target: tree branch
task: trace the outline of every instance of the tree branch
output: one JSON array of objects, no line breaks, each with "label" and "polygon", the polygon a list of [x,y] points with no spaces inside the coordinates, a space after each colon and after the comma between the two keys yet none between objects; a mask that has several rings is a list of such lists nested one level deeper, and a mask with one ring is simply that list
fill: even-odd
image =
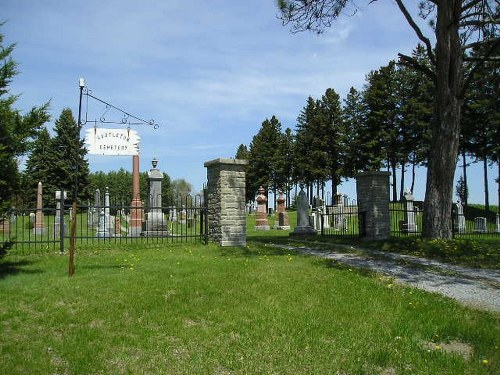
[{"label": "tree branch", "polygon": [[402,0],[395,0],[400,10],[403,14],[409,24],[415,32],[420,40],[425,44],[428,56],[430,60],[433,65],[436,63],[434,53],[429,39],[424,35],[419,27],[415,22],[410,14],[406,8]]},{"label": "tree branch", "polygon": [[424,65],[414,58],[407,55],[405,55],[400,53],[398,54],[400,61],[400,62],[417,70],[423,73],[427,76],[435,83],[437,83],[437,77],[435,73],[428,67]]}]

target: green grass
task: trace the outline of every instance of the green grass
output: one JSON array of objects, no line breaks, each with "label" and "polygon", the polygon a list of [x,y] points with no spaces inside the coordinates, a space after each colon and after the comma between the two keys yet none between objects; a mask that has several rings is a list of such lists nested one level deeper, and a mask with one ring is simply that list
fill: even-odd
[{"label": "green grass", "polygon": [[[214,245],[110,245],[77,248],[76,273],[72,278],[67,277],[68,257],[52,254],[19,255],[10,251],[0,264],[0,365],[4,374],[38,373],[103,374],[362,374],[396,373],[401,374],[486,374],[499,372],[500,315],[469,309],[443,297],[394,285],[391,280],[372,273],[353,270],[324,260],[291,254],[267,246],[250,238],[247,248],[220,248]],[[472,349],[470,359],[442,349],[448,342],[461,342]]]}]

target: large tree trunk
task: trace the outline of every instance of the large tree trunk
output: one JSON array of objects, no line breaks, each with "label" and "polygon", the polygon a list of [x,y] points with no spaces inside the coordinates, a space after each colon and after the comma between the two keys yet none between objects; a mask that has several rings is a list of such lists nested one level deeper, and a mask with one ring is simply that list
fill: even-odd
[{"label": "large tree trunk", "polygon": [[488,168],[486,155],[483,160],[483,169],[484,189],[484,200],[485,208],[488,212],[489,210],[489,196],[488,177]]},{"label": "large tree trunk", "polygon": [[452,238],[452,217],[453,183],[458,154],[461,114],[463,76],[461,44],[459,39],[458,26],[462,1],[456,0],[442,0],[437,2],[436,47],[436,67],[437,79],[434,118],[432,128],[431,150],[427,174],[426,192],[424,208],[423,236],[427,238]]},{"label": "large tree trunk", "polygon": [[462,152],[463,166],[463,175],[465,188],[464,205],[467,206],[468,204],[468,191],[467,172],[466,155],[465,150]]},{"label": "large tree trunk", "polygon": [[397,183],[396,168],[396,164],[397,163],[393,162],[389,164],[391,165],[392,182],[392,202],[396,202],[398,198],[397,193]]},{"label": "large tree trunk", "polygon": [[402,202],[404,200],[405,188],[405,176],[406,168],[406,164],[403,160],[402,165],[401,171],[400,186],[400,196],[399,200]]}]

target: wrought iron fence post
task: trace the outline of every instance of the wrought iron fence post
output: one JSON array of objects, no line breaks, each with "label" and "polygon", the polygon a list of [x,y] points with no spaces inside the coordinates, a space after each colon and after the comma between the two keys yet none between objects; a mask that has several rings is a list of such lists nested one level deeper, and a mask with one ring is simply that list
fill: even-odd
[{"label": "wrought iron fence post", "polygon": [[204,241],[205,245],[208,245],[209,240],[209,236],[208,231],[209,231],[208,218],[208,189],[204,187],[203,192],[203,205],[201,209],[201,213],[202,221],[201,225],[203,229],[204,233]]}]

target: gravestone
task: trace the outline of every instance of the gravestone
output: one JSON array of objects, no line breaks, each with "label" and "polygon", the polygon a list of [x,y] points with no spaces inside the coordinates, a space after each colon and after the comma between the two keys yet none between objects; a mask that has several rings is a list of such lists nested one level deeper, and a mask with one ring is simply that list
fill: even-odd
[{"label": "gravestone", "polygon": [[97,227],[97,226],[99,222],[99,213],[101,205],[100,189],[96,189],[95,191],[94,198],[94,204],[89,211],[89,226],[92,227]]},{"label": "gravestone", "polygon": [[496,217],[496,233],[500,233],[500,216],[497,212]]},{"label": "gravestone", "polygon": [[304,191],[302,186],[301,190],[298,195],[296,200],[297,212],[297,225],[291,235],[315,235],[316,233],[315,229],[310,225],[309,218],[309,201],[306,193]]},{"label": "gravestone", "polygon": [[7,234],[10,232],[10,219],[5,217],[0,219],[0,233]]},{"label": "gravestone", "polygon": [[463,205],[459,202],[458,201],[455,205],[455,217],[454,224],[455,228],[454,228],[456,232],[462,234],[466,232],[466,222],[463,209]]},{"label": "gravestone", "polygon": [[177,212],[176,207],[170,207],[169,212],[169,221],[172,222],[176,222],[177,220]]},{"label": "gravestone", "polygon": [[99,219],[98,228],[95,236],[101,238],[112,237],[112,235],[109,230],[109,225],[106,221],[106,218],[105,209],[101,207],[99,211]]},{"label": "gravestone", "polygon": [[63,237],[66,232],[66,226],[63,215],[61,215],[62,210],[64,209],[63,204],[64,206],[64,201],[67,197],[67,193],[63,189],[63,191],[55,191],[56,207],[56,212],[54,222],[54,239],[58,238]]},{"label": "gravestone", "polygon": [[187,223],[187,212],[185,206],[186,205],[182,205],[182,208],[180,213],[179,214],[179,222],[184,225]]},{"label": "gravestone", "polygon": [[270,228],[267,217],[267,212],[266,207],[267,199],[264,194],[265,190],[261,185],[258,191],[259,193],[256,199],[257,203],[257,217],[256,221],[255,230],[261,230],[265,231],[270,230]]},{"label": "gravestone", "polygon": [[382,171],[375,171],[371,172],[363,172],[358,174],[356,178],[357,199],[358,205],[358,210],[361,220],[360,231],[366,240],[380,240],[389,238],[390,232],[390,214],[389,210],[390,192],[390,187],[389,180],[390,172]]},{"label": "gravestone", "polygon": [[474,220],[474,232],[481,233],[486,233],[487,231],[487,219],[484,217],[476,217]]},{"label": "gravestone", "polygon": [[414,198],[412,194],[408,191],[404,192],[405,215],[405,219],[402,225],[401,232],[409,234],[417,234],[416,214],[414,206]]},{"label": "gravestone", "polygon": [[288,214],[286,211],[285,202],[286,200],[284,196],[282,191],[280,191],[276,203],[277,201],[278,222],[275,226],[276,229],[281,230],[290,230],[289,220],[288,218]]},{"label": "gravestone", "polygon": [[110,204],[110,196],[109,189],[107,186],[106,189],[104,203],[105,223],[107,225],[108,231],[111,235],[115,235],[115,217],[111,215]]},{"label": "gravestone", "polygon": [[45,233],[44,217],[43,210],[43,191],[42,182],[38,182],[37,193],[37,206],[34,225],[33,232],[36,235],[41,235]]},{"label": "gravestone", "polygon": [[342,199],[342,194],[337,194],[335,200],[336,204],[331,208],[332,218],[331,227],[336,231],[343,231],[347,229],[347,218],[344,213],[344,199]]},{"label": "gravestone", "polygon": [[148,236],[160,237],[168,235],[167,224],[164,217],[162,209],[162,182],[164,175],[157,167],[158,161],[155,157],[152,161],[152,168],[148,173],[149,197],[149,205],[146,224],[146,231],[145,235]]}]

